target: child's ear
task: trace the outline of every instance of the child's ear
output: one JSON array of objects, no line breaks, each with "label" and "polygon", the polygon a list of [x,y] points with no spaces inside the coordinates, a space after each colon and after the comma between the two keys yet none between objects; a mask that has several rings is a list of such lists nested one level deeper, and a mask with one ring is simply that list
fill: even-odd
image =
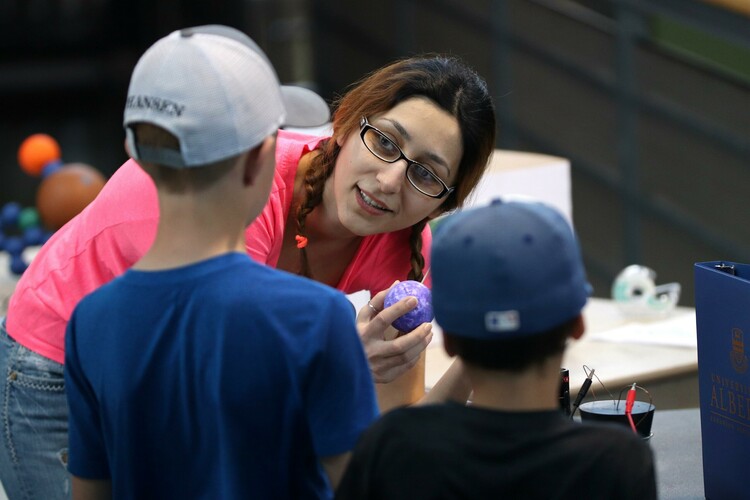
[{"label": "child's ear", "polygon": [[253,185],[259,168],[258,155],[260,146],[256,146],[256,147],[248,151],[241,160],[243,163],[243,185],[248,186]]},{"label": "child's ear", "polygon": [[262,169],[267,167],[269,160],[268,156],[274,159],[275,151],[275,136],[271,135],[258,145],[247,152],[243,160],[244,164],[243,177],[246,186],[254,184],[255,180],[260,174]]},{"label": "child's ear", "polygon": [[571,332],[570,337],[577,340],[581,338],[585,331],[585,323],[582,313],[576,319],[573,328]]}]

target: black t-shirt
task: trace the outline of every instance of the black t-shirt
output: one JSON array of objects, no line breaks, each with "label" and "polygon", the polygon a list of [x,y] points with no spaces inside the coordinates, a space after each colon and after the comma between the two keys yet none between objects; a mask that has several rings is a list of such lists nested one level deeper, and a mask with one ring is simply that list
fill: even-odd
[{"label": "black t-shirt", "polygon": [[398,409],[386,414],[365,433],[356,447],[349,467],[337,491],[337,499],[371,499],[406,500],[449,499],[656,499],[656,489],[653,457],[650,447],[625,426],[586,424],[568,421],[559,411],[529,412],[502,412],[453,404]]}]

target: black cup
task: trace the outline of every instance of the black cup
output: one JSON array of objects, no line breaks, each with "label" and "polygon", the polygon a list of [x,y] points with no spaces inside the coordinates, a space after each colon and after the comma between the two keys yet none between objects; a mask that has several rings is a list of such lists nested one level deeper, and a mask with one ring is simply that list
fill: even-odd
[{"label": "black cup", "polygon": [[[630,428],[630,424],[625,413],[625,401],[607,400],[597,400],[581,404],[579,410],[582,421],[589,421],[612,422],[621,424]],[[651,430],[655,408],[652,404],[640,401],[635,401],[632,411],[632,417],[638,432],[642,437],[647,439],[651,437]]]}]

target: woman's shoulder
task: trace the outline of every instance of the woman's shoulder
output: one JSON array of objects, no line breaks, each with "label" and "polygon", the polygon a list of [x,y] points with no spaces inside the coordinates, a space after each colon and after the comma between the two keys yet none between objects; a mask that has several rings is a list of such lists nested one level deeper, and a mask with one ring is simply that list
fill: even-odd
[{"label": "woman's shoulder", "polygon": [[281,175],[286,181],[290,181],[287,176],[292,176],[292,172],[296,172],[300,164],[300,159],[308,153],[317,149],[323,141],[327,140],[328,136],[318,136],[305,134],[291,131],[279,130],[276,143],[276,166],[277,174]]},{"label": "woman's shoulder", "polygon": [[296,131],[282,130],[278,131],[277,140],[277,156],[280,151],[292,150],[297,151],[301,154],[315,149],[319,146],[321,142],[326,140],[331,136],[327,135],[308,134]]}]

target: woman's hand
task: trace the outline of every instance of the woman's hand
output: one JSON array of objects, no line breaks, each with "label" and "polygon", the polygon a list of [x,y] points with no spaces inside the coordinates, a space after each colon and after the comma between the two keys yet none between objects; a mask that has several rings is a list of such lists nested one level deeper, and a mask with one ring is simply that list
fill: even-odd
[{"label": "woman's hand", "polygon": [[417,306],[417,299],[413,297],[407,297],[384,309],[384,301],[388,290],[384,290],[374,296],[359,312],[357,319],[357,328],[366,353],[374,381],[378,383],[386,383],[394,380],[414,366],[418,361],[420,356],[432,339],[432,323],[424,323],[410,332],[399,335],[399,332],[390,325],[395,319],[413,309]]}]

